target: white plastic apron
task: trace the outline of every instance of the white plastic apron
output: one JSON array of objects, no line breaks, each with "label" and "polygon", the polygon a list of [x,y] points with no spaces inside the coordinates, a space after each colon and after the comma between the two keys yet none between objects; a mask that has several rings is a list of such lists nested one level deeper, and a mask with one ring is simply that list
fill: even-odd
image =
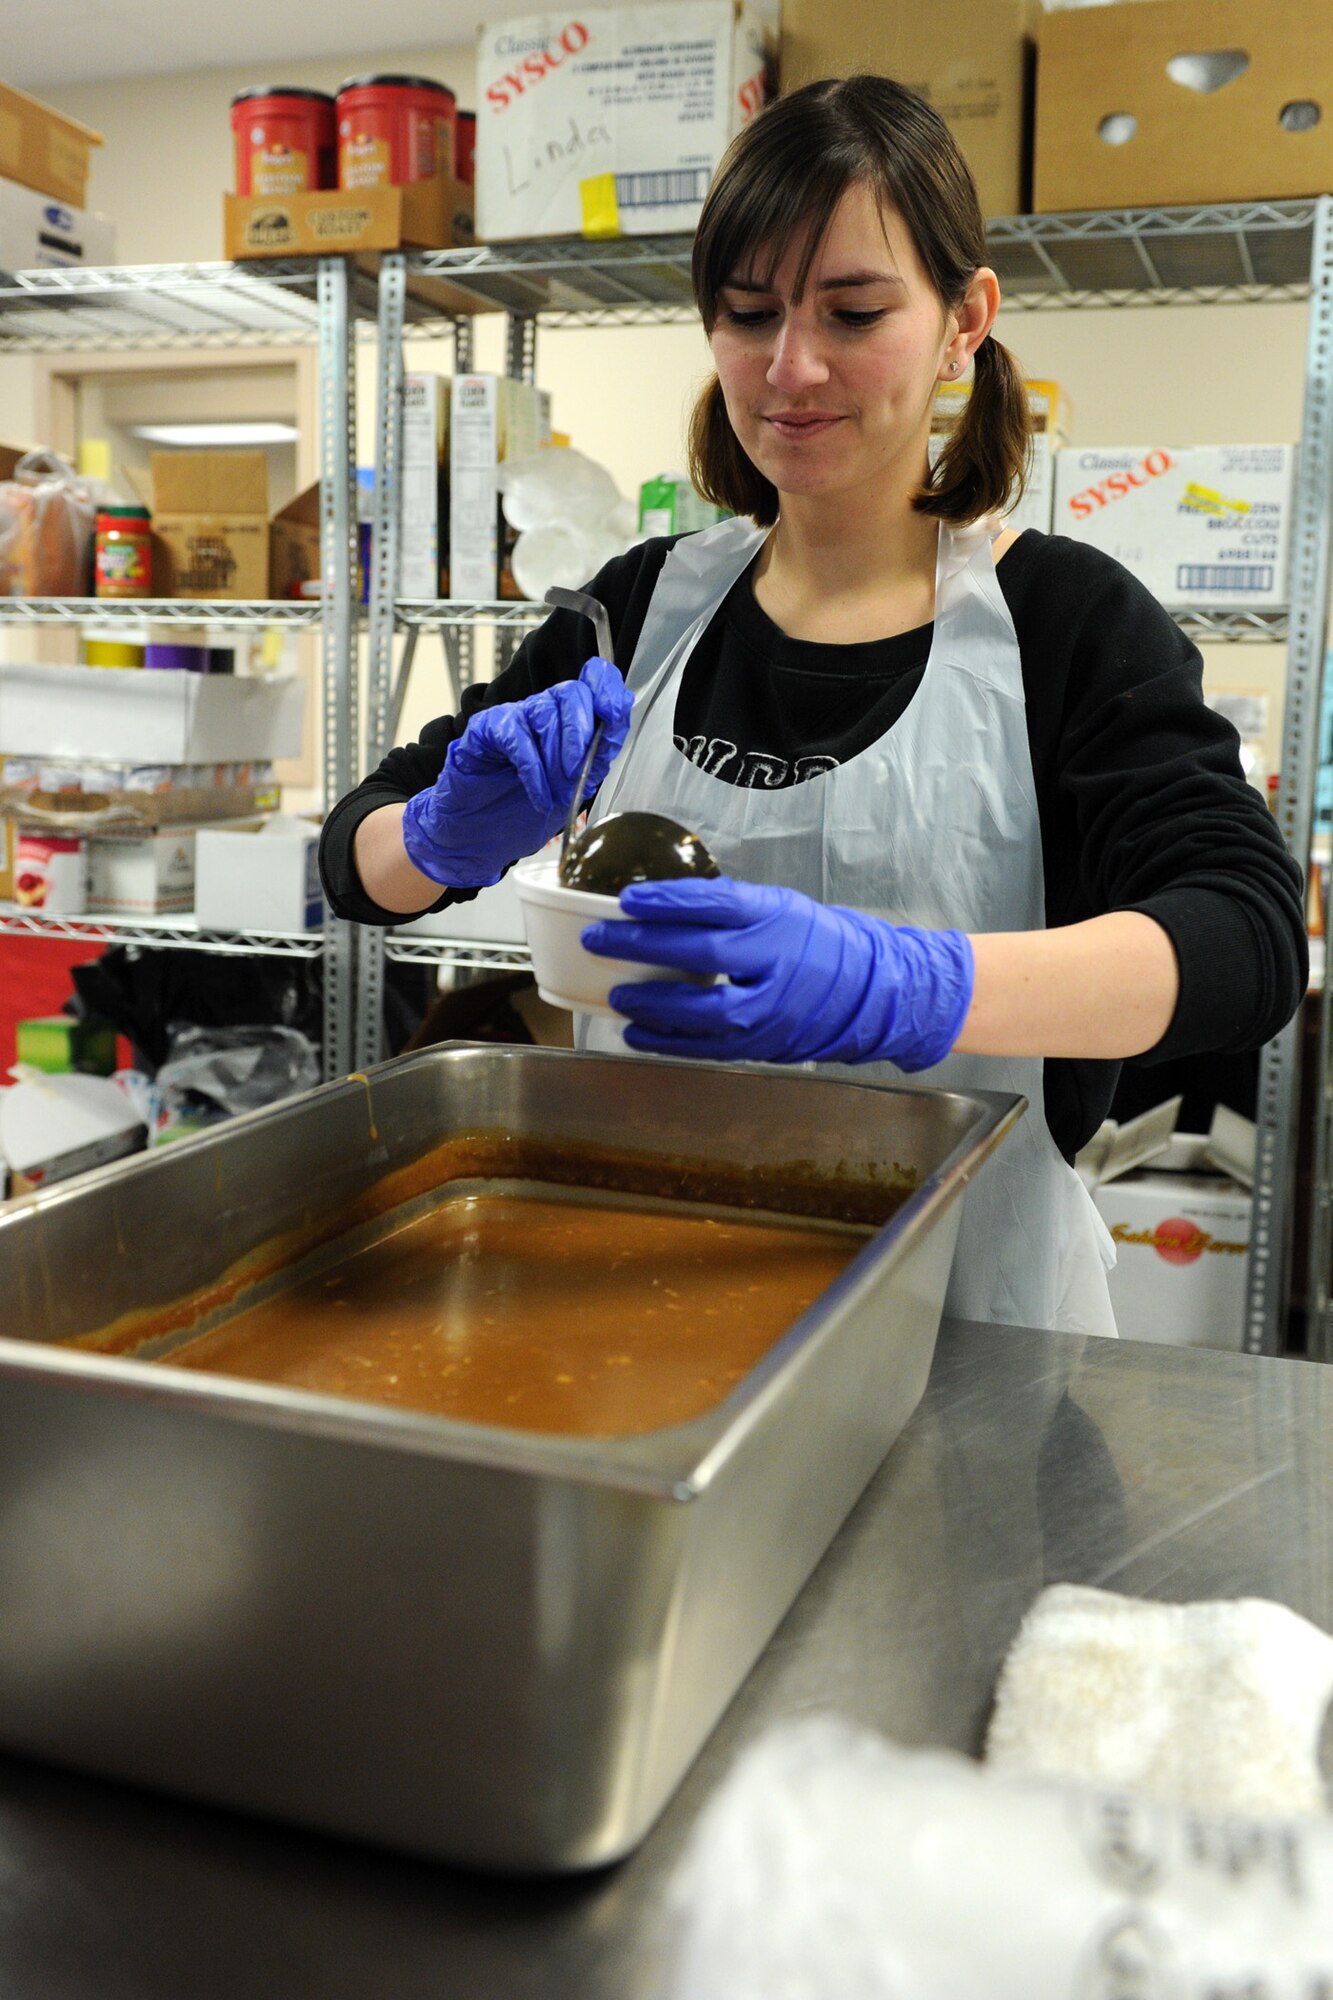
[{"label": "white plastic apron", "polygon": [[[627,742],[598,794],[592,817],[634,808],[668,814],[701,835],[723,871],[739,879],[790,887],[828,904],[850,906],[898,922],[979,933],[1040,930],[1045,927],[1043,863],[1019,650],[1013,624],[996,578],[988,525],[939,532],[933,641],[923,680],[908,707],[884,736],[852,759],[793,786],[741,788],[711,776],[687,759],[672,736],[682,666],[728,592],[755,555],[767,531],[732,519],[678,543],[662,569],[627,679],[637,700]],[[1053,1143],[1043,1113],[1042,1060],[954,1053],[930,1070],[907,1076],[890,1062],[817,1067],[850,1080],[1023,1093],[1031,1105],[967,1193],[945,1310],[951,1316],[1079,1333],[1116,1333],[1105,1275],[1115,1251],[1087,1190]],[[626,1054],[621,1027],[613,1019],[579,1016],[576,1046]]]}]

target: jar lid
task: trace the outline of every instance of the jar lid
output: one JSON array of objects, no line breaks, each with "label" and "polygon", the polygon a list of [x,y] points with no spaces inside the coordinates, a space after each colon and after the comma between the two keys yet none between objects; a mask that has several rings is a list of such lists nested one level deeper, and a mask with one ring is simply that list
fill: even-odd
[{"label": "jar lid", "polygon": [[99,508],[97,512],[97,521],[100,526],[104,522],[113,526],[123,522],[140,522],[147,523],[151,518],[148,508],[141,506],[124,505]]},{"label": "jar lid", "polygon": [[232,105],[258,99],[287,98],[311,101],[332,106],[335,98],[329,93],[304,87],[282,86],[249,86],[234,94],[230,101]]},{"label": "jar lid", "polygon": [[347,79],[340,87],[339,95],[354,89],[373,87],[390,87],[415,89],[435,93],[448,98],[451,102],[455,101],[455,94],[451,89],[435,80],[409,75],[386,73],[375,73]]}]

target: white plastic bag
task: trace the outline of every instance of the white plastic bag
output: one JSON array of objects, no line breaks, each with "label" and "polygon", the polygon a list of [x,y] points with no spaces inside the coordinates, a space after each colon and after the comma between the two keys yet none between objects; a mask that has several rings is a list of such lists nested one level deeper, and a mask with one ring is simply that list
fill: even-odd
[{"label": "white plastic bag", "polygon": [[100,482],[83,477],[54,452],[36,451],[21,457],[10,480],[0,482],[0,596],[76,596],[90,593],[95,514],[99,504],[107,504],[107,491]]}]

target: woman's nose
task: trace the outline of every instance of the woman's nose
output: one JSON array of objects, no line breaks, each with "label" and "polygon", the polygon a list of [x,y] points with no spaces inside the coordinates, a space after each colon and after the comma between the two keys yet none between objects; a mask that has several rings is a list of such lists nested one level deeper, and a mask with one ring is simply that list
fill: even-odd
[{"label": "woman's nose", "polygon": [[779,329],[767,376],[770,385],[790,389],[817,385],[827,379],[828,369],[821,352],[821,344],[816,330],[788,318]]}]

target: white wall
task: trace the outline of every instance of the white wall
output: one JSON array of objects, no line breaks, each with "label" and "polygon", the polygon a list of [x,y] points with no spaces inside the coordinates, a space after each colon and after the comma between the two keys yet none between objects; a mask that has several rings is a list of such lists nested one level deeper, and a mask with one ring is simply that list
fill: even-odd
[{"label": "white wall", "polygon": [[[1003,312],[999,331],[1031,375],[1059,379],[1073,398],[1075,441],[1088,444],[1278,441],[1299,433],[1307,313],[1303,305],[1266,305]],[[104,133],[107,142],[93,167],[93,204],[113,217],[122,263],[212,259],[221,255],[221,196],[232,180],[229,101],[235,90],[255,82],[298,83],[334,90],[346,76],[379,67],[434,76],[454,87],[463,106],[472,102],[470,49],[456,47],[277,65],[73,88],[53,94],[57,105]],[[553,392],[555,422],[579,447],[609,466],[627,494],[646,476],[681,462],[684,414],[707,366],[700,333],[688,327],[663,329],[542,331],[538,343],[539,377]],[[1283,660],[1279,649],[1246,645],[1209,648],[1209,678],[1218,684],[1266,688],[1273,696],[1269,762],[1277,764]],[[0,359],[0,438],[24,441],[32,435],[31,363],[22,358]],[[373,353],[365,347],[359,365],[360,451],[369,460],[373,417]],[[498,317],[479,323],[477,366],[502,366],[502,323]],[[450,369],[449,346],[414,342],[409,365]]]}]

